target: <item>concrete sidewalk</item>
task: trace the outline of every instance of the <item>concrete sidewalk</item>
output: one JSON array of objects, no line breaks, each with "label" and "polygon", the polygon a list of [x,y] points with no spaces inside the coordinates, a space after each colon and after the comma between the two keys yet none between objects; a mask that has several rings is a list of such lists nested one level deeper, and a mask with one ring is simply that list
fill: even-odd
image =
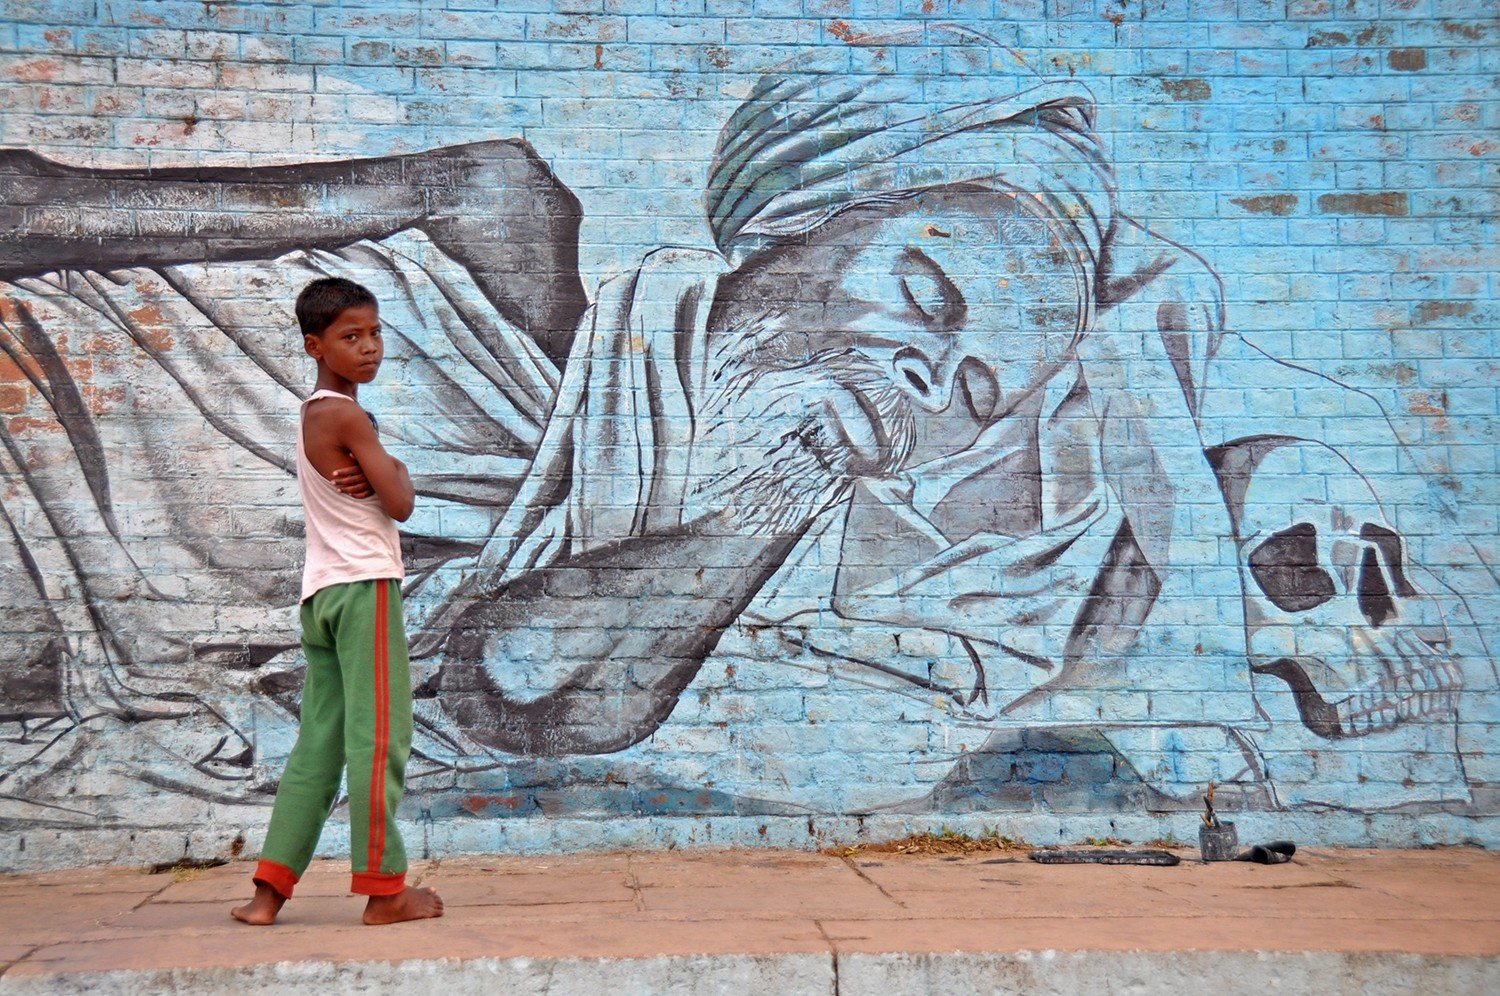
[{"label": "concrete sidewalk", "polygon": [[1193,993],[1500,991],[1500,856],[1470,848],[1421,851],[1303,850],[1287,865],[1199,864],[1190,850],[1179,867],[1045,866],[1014,850],[943,856],[861,852],[850,857],[779,851],[613,853],[539,857],[458,857],[414,864],[414,878],[440,890],[449,911],[443,919],[376,928],[359,925],[362,901],[346,894],[348,878],[342,862],[317,862],[274,928],[250,928],[230,920],[227,909],[248,896],[251,863],[155,874],[125,867],[0,877],[0,993],[248,992],[369,991],[553,993],[710,992],[803,993],[1188,991]]}]

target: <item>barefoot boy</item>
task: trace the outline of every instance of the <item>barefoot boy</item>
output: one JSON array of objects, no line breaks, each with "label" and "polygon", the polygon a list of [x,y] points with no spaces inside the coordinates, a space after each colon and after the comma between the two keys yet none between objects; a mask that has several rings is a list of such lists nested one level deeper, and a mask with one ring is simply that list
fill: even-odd
[{"label": "barefoot boy", "polygon": [[373,419],[356,402],[358,385],[374,380],[384,353],[376,300],[364,286],[332,277],[309,283],[297,297],[296,312],[307,352],[318,363],[315,390],[302,407],[297,467],[306,525],[306,555],[301,594],[302,644],[307,662],[298,738],[282,777],[260,861],[254,875],[255,897],[231,915],[255,926],[271,924],[310,860],[347,764],[353,892],[370,897],[362,920],[375,925],[442,915],[443,905],[435,890],[405,885],[406,856],[395,821],[411,739],[412,715],[406,638],[403,630],[400,581],[404,574],[396,525],[410,516],[415,494],[405,466],[381,447]]}]

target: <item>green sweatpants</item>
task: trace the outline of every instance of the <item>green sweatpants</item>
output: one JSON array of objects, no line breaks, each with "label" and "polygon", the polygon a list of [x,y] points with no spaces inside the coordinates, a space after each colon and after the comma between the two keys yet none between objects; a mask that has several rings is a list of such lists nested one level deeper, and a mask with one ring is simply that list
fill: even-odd
[{"label": "green sweatpants", "polygon": [[403,627],[400,585],[393,579],[341,583],[321,589],[301,605],[302,642],[307,668],[301,701],[299,735],[280,782],[255,881],[288,897],[309,863],[347,767],[353,893],[388,896],[403,891],[408,860],[395,821],[411,742],[412,712],[407,643]]}]

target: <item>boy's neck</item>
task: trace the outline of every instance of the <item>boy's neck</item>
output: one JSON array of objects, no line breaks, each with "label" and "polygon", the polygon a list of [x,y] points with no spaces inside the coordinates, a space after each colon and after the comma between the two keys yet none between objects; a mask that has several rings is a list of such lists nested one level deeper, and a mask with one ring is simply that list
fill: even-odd
[{"label": "boy's neck", "polygon": [[327,390],[343,394],[356,401],[357,397],[358,384],[334,373],[319,363],[318,368],[318,374],[314,387],[314,391]]}]

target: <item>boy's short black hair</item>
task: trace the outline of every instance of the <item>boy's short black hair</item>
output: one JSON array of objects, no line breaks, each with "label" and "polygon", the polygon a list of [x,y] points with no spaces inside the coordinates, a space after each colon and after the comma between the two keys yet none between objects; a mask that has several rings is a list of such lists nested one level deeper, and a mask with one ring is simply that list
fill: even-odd
[{"label": "boy's short black hair", "polygon": [[342,278],[322,278],[308,283],[297,296],[295,311],[302,335],[320,335],[335,321],[340,313],[351,307],[371,306],[378,307],[375,297],[367,288],[353,281]]}]

